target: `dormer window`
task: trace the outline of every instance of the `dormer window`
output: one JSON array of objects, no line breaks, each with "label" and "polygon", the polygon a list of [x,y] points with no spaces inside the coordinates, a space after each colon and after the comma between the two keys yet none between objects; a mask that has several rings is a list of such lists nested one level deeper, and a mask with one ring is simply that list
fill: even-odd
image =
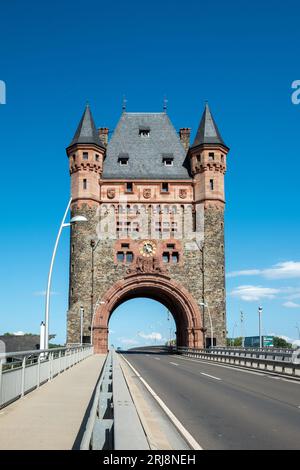
[{"label": "dormer window", "polygon": [[150,128],[144,127],[140,127],[139,130],[139,136],[142,137],[149,137],[150,135]]},{"label": "dormer window", "polygon": [[128,162],[129,158],[127,157],[119,157],[118,161],[120,165],[120,166],[124,166],[128,165]]},{"label": "dormer window", "polygon": [[174,159],[172,154],[166,154],[162,156],[164,157],[163,158],[162,160],[164,165],[167,166],[173,166],[173,163]]}]

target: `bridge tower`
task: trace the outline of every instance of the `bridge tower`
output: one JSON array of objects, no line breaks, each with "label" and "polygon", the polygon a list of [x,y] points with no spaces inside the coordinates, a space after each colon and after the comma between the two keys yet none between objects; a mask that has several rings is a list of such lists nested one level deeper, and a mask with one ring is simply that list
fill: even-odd
[{"label": "bridge tower", "polygon": [[228,148],[224,143],[207,104],[194,141],[190,147],[190,129],[183,128],[176,132],[166,112],[150,113],[129,113],[124,108],[117,126],[108,142],[108,128],[96,128],[89,106],[85,110],[74,137],[67,150],[70,166],[72,203],[71,208],[72,216],[83,215],[89,221],[71,228],[69,307],[67,325],[67,343],[72,344],[80,342],[81,319],[83,310],[83,340],[94,344],[96,352],[106,352],[108,345],[108,325],[110,316],[117,307],[125,301],[137,297],[148,297],[163,303],[173,315],[176,325],[177,344],[182,346],[201,347],[211,342],[209,325],[208,312],[201,304],[207,304],[213,320],[215,344],[224,346],[226,339],[225,293],[224,270],[224,178]]},{"label": "bridge tower", "polygon": [[[204,233],[202,257],[204,274],[203,279],[203,300],[213,312],[214,322],[213,322],[216,335],[216,344],[224,344],[224,332],[226,328],[225,288],[224,215],[225,200],[224,183],[224,177],[226,170],[226,158],[229,148],[225,145],[208,105],[206,104],[194,141],[189,151],[191,166],[191,171],[194,183],[194,200],[198,232],[202,233],[201,226]],[[207,308],[203,307],[204,325],[209,325]]]}]

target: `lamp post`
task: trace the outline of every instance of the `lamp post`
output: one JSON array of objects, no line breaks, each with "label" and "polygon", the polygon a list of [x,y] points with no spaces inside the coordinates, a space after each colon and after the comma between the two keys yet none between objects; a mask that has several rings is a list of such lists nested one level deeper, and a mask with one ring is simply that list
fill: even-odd
[{"label": "lamp post", "polygon": [[84,309],[81,305],[80,310],[80,343],[81,347],[83,343],[83,319],[84,313]]},{"label": "lamp post", "polygon": [[69,223],[65,223],[66,218],[71,204],[72,198],[69,201],[61,223],[56,239],[51,259],[49,271],[48,275],[48,279],[46,292],[45,313],[45,340],[44,345],[47,350],[49,346],[49,321],[50,299],[50,293],[53,267],[58,245],[63,228],[67,227],[78,222],[86,222],[87,220],[84,216],[76,216],[71,219]]},{"label": "lamp post", "polygon": [[258,308],[259,320],[259,340],[260,348],[262,348],[262,337],[261,333],[262,329],[261,315],[262,315],[263,308],[261,306]]},{"label": "lamp post", "polygon": [[212,320],[209,307],[207,303],[203,302],[202,302],[198,305],[200,305],[207,308],[208,313],[210,322],[211,336],[211,346],[210,344],[211,348],[214,346],[213,342],[214,344],[213,338],[214,340],[213,333],[213,329]]}]

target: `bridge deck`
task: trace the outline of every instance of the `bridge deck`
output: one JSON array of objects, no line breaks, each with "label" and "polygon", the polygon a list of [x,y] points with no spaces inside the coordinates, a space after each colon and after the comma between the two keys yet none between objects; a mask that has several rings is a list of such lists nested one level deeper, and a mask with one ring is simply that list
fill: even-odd
[{"label": "bridge deck", "polygon": [[105,359],[106,355],[94,355],[81,362],[35,391],[0,411],[0,449],[15,450],[44,449],[55,450],[72,448],[77,436]]}]

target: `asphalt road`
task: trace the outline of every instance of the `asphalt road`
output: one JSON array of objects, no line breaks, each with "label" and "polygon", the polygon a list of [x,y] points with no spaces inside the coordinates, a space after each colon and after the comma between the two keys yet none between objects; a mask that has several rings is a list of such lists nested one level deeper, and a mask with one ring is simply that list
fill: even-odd
[{"label": "asphalt road", "polygon": [[279,377],[256,372],[243,371],[225,366],[163,353],[133,351],[122,353],[125,357],[148,383],[169,408],[204,449],[300,449],[300,383],[283,379]]}]

